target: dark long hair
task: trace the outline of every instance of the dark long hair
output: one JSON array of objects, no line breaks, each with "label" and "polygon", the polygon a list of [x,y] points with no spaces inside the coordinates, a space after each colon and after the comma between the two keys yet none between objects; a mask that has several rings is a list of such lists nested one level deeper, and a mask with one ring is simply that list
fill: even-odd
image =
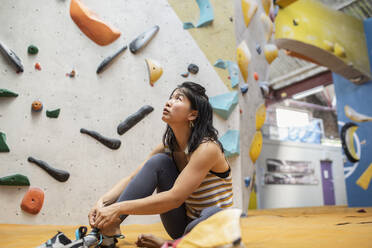
[{"label": "dark long hair", "polygon": [[[184,93],[191,103],[191,110],[197,110],[198,114],[197,118],[193,122],[195,127],[192,127],[191,134],[188,141],[188,150],[190,154],[195,151],[200,144],[206,141],[216,141],[219,145],[223,153],[224,151],[223,147],[218,138],[218,130],[213,127],[213,112],[211,104],[209,103],[209,99],[205,92],[206,91],[204,87],[196,83],[192,82],[185,82],[179,85],[172,91],[171,95],[172,97],[173,92],[178,89]],[[166,130],[163,136],[163,142],[164,146],[168,146],[171,151],[175,151],[176,148],[179,147],[175,136],[171,127],[167,124]]]}]

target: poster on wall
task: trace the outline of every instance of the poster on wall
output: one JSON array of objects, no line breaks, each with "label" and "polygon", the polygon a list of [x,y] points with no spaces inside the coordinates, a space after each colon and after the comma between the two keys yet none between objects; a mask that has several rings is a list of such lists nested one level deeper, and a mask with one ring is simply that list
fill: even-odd
[{"label": "poster on wall", "polygon": [[266,171],[264,175],[264,184],[278,184],[301,185],[316,185],[320,181],[316,177],[314,173],[314,167],[311,161],[294,161],[288,160],[270,159],[266,159]]}]

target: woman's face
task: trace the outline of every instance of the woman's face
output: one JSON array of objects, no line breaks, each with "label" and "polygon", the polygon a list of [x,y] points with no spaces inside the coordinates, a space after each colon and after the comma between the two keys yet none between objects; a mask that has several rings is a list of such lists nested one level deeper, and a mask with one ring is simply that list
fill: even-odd
[{"label": "woman's face", "polygon": [[195,110],[191,110],[191,103],[184,93],[180,89],[176,89],[173,93],[168,101],[167,101],[163,110],[162,120],[171,126],[172,124],[176,124],[185,123],[188,125],[190,121],[195,119],[196,118],[195,113],[197,113],[197,111]]}]

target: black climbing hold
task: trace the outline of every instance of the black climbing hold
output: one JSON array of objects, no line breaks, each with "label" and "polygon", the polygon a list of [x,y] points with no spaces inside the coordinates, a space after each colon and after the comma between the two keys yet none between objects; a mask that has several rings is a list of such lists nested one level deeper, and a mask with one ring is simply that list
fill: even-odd
[{"label": "black climbing hold", "polygon": [[29,158],[28,156],[28,161],[37,165],[44,170],[50,175],[58,181],[63,182],[67,181],[70,175],[67,171],[62,170],[51,167],[50,165],[45,162],[41,160],[36,159],[30,156]]},{"label": "black climbing hold", "polygon": [[193,74],[197,74],[199,70],[198,66],[194,64],[190,64],[188,67],[188,71]]},{"label": "black climbing hold", "polygon": [[132,53],[135,54],[149,43],[154,36],[156,35],[159,30],[160,29],[158,25],[155,25],[155,26],[141,34],[135,39],[130,43],[129,48]]},{"label": "black climbing hold", "polygon": [[114,150],[118,149],[121,145],[121,141],[117,139],[113,139],[102,136],[102,135],[95,131],[92,131],[82,128],[80,130],[81,133],[86,134],[92,137],[98,141],[102,144],[109,148]]},{"label": "black climbing hold", "polygon": [[123,47],[118,51],[114,54],[104,59],[98,67],[96,71],[97,74],[103,71],[117,56],[127,49],[127,45],[126,45]]},{"label": "black climbing hold", "polygon": [[256,50],[258,54],[261,54],[262,50],[259,44],[256,45]]},{"label": "black climbing hold", "polygon": [[0,51],[11,63],[16,69],[16,72],[22,72],[24,71],[22,63],[20,59],[12,50],[8,48],[3,44],[0,41]]},{"label": "black climbing hold", "polygon": [[155,109],[151,106],[149,105],[145,105],[142,107],[136,112],[127,117],[125,120],[118,125],[117,130],[118,134],[121,135],[128,131],[131,128],[144,118]]}]

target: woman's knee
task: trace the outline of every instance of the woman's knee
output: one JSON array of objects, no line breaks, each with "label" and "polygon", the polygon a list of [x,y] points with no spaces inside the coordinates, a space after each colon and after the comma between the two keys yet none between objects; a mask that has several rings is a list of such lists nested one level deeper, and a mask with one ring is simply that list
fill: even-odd
[{"label": "woman's knee", "polygon": [[164,153],[158,153],[150,157],[150,158],[145,164],[145,166],[151,166],[152,168],[156,168],[161,169],[166,168],[172,166],[174,166],[174,163],[171,157],[168,155]]}]

